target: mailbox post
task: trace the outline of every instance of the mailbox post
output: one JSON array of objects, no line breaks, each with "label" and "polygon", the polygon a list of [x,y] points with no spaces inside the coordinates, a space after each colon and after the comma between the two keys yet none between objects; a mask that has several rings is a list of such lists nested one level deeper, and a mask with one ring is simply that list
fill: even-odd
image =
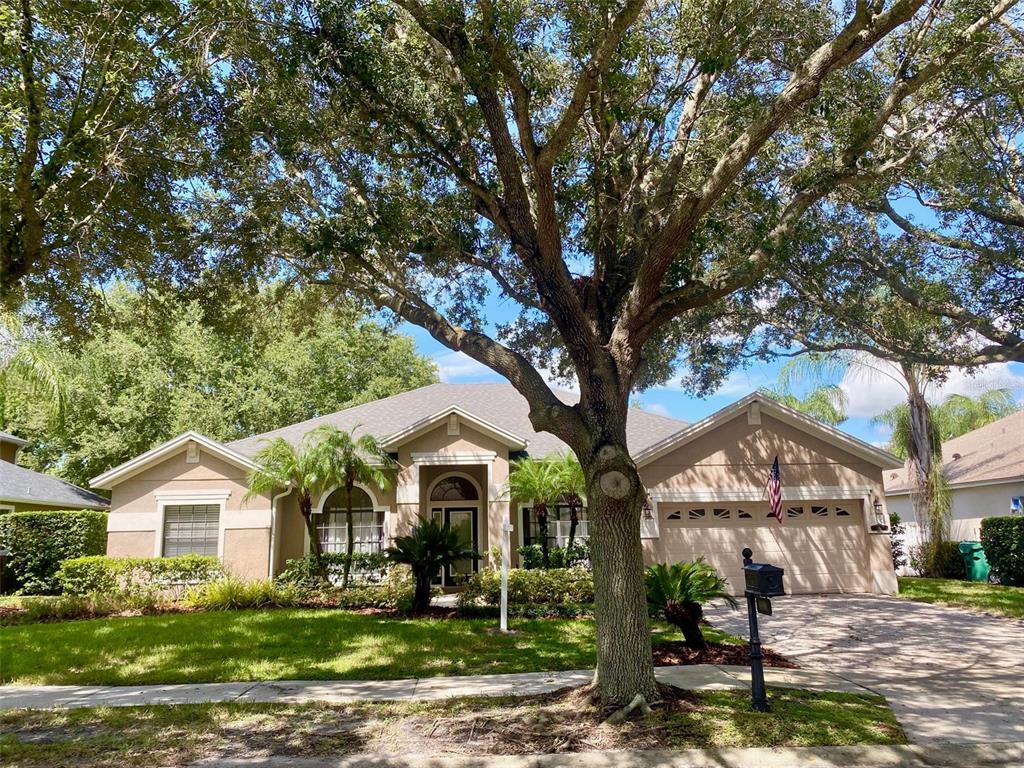
[{"label": "mailbox post", "polygon": [[747,604],[750,639],[752,706],[757,711],[764,712],[769,710],[763,667],[763,657],[759,635],[757,614],[761,612],[771,616],[772,610],[770,597],[784,595],[783,580],[784,569],[768,564],[752,562],[752,549],[745,547],[742,552],[745,582],[745,595]]}]

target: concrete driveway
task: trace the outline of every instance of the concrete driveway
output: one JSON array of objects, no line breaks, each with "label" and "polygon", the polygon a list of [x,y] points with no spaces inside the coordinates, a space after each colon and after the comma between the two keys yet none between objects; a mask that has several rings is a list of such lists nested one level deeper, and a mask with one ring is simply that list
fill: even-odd
[{"label": "concrete driveway", "polygon": [[[885,696],[913,742],[1024,742],[1024,622],[892,598],[868,596],[799,596],[773,599],[775,616],[760,616],[762,641],[804,667],[832,672]],[[748,634],[745,605],[735,612],[720,606],[707,610],[708,619],[715,625],[746,638]]]}]

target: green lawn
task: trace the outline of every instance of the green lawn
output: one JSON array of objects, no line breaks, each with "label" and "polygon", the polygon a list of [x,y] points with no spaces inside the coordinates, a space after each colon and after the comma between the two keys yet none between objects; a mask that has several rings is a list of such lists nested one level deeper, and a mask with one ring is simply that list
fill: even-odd
[{"label": "green lawn", "polygon": [[1024,618],[1024,588],[946,579],[929,579],[914,577],[899,577],[900,596],[917,601],[936,604],[945,604],[977,610],[1012,618]]},{"label": "green lawn", "polygon": [[468,698],[429,702],[382,702],[341,705],[218,704],[60,710],[19,710],[0,713],[0,763],[7,767],[92,768],[128,765],[182,765],[205,757],[277,754],[286,757],[329,757],[456,753],[480,755],[626,748],[759,747],[905,743],[905,736],[881,696],[772,690],[772,712],[763,714],[751,711],[746,691],[699,692],[657,708],[651,717],[614,726],[598,725],[606,715],[577,694],[514,698]]},{"label": "green lawn", "polygon": [[[592,667],[595,656],[593,622],[588,620],[512,620],[513,635],[497,634],[494,620],[394,619],[335,610],[307,609],[171,614],[8,626],[0,628],[0,682],[30,684],[134,684],[235,681],[270,679],[382,679],[488,673],[507,673]],[[682,639],[666,626],[655,626],[654,641]],[[709,627],[708,640],[727,641],[734,639]]]}]

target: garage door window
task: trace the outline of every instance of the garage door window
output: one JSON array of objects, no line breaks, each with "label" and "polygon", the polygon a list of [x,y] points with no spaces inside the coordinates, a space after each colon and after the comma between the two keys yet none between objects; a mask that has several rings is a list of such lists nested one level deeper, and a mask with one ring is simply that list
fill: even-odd
[{"label": "garage door window", "polygon": [[216,556],[218,552],[218,538],[220,505],[168,505],[164,509],[163,556],[169,557],[194,554]]}]

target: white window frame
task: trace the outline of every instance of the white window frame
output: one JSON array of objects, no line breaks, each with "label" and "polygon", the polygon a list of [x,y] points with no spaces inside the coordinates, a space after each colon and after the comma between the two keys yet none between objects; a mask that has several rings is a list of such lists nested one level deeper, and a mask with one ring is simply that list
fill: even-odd
[{"label": "white window frame", "polygon": [[154,557],[163,557],[163,552],[165,517],[165,510],[166,506],[219,505],[217,555],[218,559],[223,560],[224,552],[225,510],[227,500],[231,494],[231,490],[210,490],[208,491],[160,491],[153,494],[157,504],[157,524],[154,533]]},{"label": "white window frame", "polygon": [[[391,545],[392,514],[390,505],[380,505],[376,495],[370,487],[360,483],[355,483],[354,487],[364,491],[370,499],[373,511],[383,513],[382,550]],[[326,502],[334,492],[342,486],[336,485],[322,494],[313,513],[315,528],[319,516],[323,515]],[[309,554],[311,547],[311,543],[308,530],[304,531],[304,554]]]},{"label": "white window frame", "polygon": [[[525,531],[526,527],[523,522],[523,511],[528,510],[532,512],[535,502],[531,500],[517,505],[516,511],[519,547],[525,546]],[[568,540],[567,531],[563,543],[559,543],[558,522],[565,522],[568,526],[568,521],[555,520],[551,521],[549,512],[549,538],[555,538],[555,546],[564,547]],[[588,514],[587,519],[578,521],[588,529],[588,533],[581,539],[578,532],[575,540],[576,542],[589,540],[590,536],[589,529],[591,522],[587,505],[582,505],[580,509]],[[554,504],[555,507],[569,508],[567,504]],[[554,535],[550,535],[552,523],[554,523]]]}]

